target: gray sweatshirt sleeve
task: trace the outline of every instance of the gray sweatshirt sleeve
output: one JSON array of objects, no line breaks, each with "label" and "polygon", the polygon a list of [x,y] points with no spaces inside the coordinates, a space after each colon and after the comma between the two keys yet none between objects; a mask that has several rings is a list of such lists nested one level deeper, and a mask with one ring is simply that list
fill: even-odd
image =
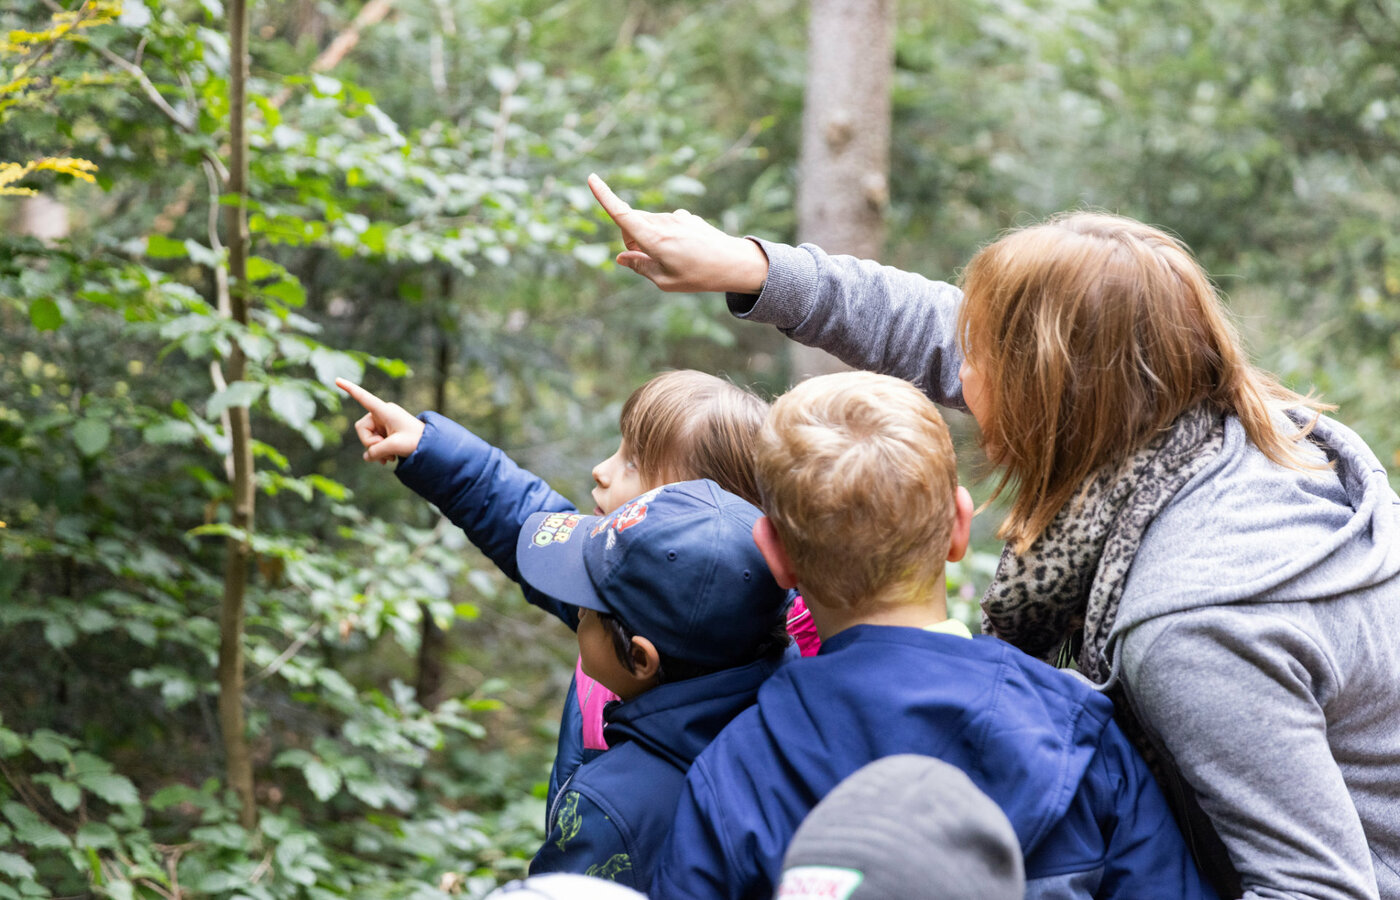
[{"label": "gray sweatshirt sleeve", "polygon": [[799,343],[825,350],[855,368],[880,372],[910,381],[939,403],[965,411],[958,374],[962,359],[956,336],[956,317],[962,294],[956,286],[851,256],[830,255],[810,243],[794,247],[756,239],[769,258],[769,276],[759,296],[729,294],[729,308],[737,317],[773,325]]},{"label": "gray sweatshirt sleeve", "polygon": [[1296,622],[1263,612],[1212,607],[1165,617],[1130,630],[1121,642],[1122,676],[1132,706],[1175,761],[1217,829],[1241,878],[1245,899],[1310,898],[1317,900],[1355,900],[1378,897],[1377,881],[1362,824],[1328,742],[1325,707],[1339,687],[1328,656]]}]

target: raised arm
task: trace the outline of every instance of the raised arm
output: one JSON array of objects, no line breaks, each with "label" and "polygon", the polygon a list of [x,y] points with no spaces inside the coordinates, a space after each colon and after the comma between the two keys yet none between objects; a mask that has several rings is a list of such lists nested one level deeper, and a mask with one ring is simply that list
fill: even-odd
[{"label": "raised arm", "polygon": [[651,213],[633,209],[618,197],[594,174],[588,182],[597,199],[620,229],[626,249],[616,259],[667,291],[725,291],[731,312],[738,317],[775,326],[796,341],[828,351],[853,367],[876,371],[911,381],[940,403],[965,410],[958,375],[962,359],[957,343],[956,316],[962,294],[955,286],[854,257],[830,255],[810,243],[795,247],[759,240],[730,236],[683,210],[670,213]]},{"label": "raised arm", "polygon": [[[399,458],[396,474],[400,481],[433,504],[466,535],[505,575],[520,584],[515,554],[517,537],[526,518],[537,512],[574,512],[574,505],[537,476],[515,464],[506,454],[455,422],[431,411],[415,417],[395,404],[384,402],[359,386],[342,379],[336,383],[366,409],[366,415],[356,423],[356,433],[365,447],[365,460],[383,462]],[[577,628],[577,610],[522,584],[527,600]]]}]

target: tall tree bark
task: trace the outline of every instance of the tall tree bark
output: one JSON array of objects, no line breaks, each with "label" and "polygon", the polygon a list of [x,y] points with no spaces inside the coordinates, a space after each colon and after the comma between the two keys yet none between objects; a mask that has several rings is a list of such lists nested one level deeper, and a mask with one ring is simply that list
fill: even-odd
[{"label": "tall tree bark", "polygon": [[[796,200],[798,241],[811,242],[830,252],[876,259],[883,251],[888,200],[889,156],[896,0],[811,0],[803,129]],[[794,378],[840,370],[842,364],[824,352],[791,344]]]},{"label": "tall tree bark", "polygon": [[[446,634],[433,617],[429,604],[419,603],[421,619],[415,694],[418,704],[427,709],[435,709],[441,701],[446,669],[445,658],[447,647]],[[452,338],[455,332],[445,313],[436,331],[435,371],[433,377],[433,409],[444,415],[449,415],[447,389],[451,375],[454,346]],[[444,267],[439,278],[440,301],[444,309],[449,304],[453,289],[452,272]]]},{"label": "tall tree bark", "polygon": [[[250,559],[255,497],[250,412],[248,406],[229,409],[231,448],[232,524],[236,533],[227,540],[227,558],[220,618],[219,681],[219,718],[225,752],[228,782],[240,800],[240,823],[251,830],[257,822],[251,754],[244,715],[244,663],[243,646],[244,610]],[[230,159],[226,191],[234,199],[224,207],[230,289],[229,316],[241,326],[248,325],[247,263],[250,243],[247,216],[248,143],[245,127],[246,122],[249,32],[246,0],[230,0],[228,8],[230,40]],[[235,341],[226,363],[225,379],[231,384],[245,379],[247,365],[241,347]]]}]

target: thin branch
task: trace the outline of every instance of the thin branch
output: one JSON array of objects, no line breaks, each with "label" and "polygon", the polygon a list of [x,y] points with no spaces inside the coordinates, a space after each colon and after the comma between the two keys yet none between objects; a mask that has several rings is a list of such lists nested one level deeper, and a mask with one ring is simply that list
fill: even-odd
[{"label": "thin branch", "polygon": [[[189,134],[199,134],[195,124],[184,119],[168,102],[141,68],[134,63],[106,48],[83,41],[84,44],[94,50],[105,59],[131,76],[154,106],[181,130]],[[214,166],[221,180],[227,180],[228,172],[222,161],[212,151],[204,150],[202,156],[206,163]]]},{"label": "thin branch", "polygon": [[503,162],[506,142],[506,136],[511,116],[511,103],[521,79],[518,75],[501,93],[496,126],[493,133],[491,153],[492,161],[498,165]]},{"label": "thin branch", "polygon": [[[364,30],[385,18],[393,5],[393,0],[370,0],[358,13],[347,28],[335,37],[310,65],[309,70],[314,73],[325,72],[339,64],[357,44]],[[291,88],[284,85],[269,101],[272,108],[280,108],[291,96]]]},{"label": "thin branch", "polygon": [[687,175],[698,180],[702,179],[705,175],[721,168],[736,158],[751,145],[764,128],[760,120],[753,120],[745,132],[732,145],[716,158],[703,165],[692,166]]},{"label": "thin branch", "polygon": [[302,632],[276,659],[260,672],[249,677],[246,683],[251,684],[274,675],[305,646],[322,626],[321,622],[315,622]]},{"label": "thin branch", "polygon": [[[218,230],[222,181],[216,169],[206,157],[201,167],[205,175],[209,193],[209,205],[207,227],[208,240],[214,253],[221,256],[223,247]],[[226,319],[231,316],[231,301],[227,266],[219,262],[212,267],[215,283],[216,308],[220,316]],[[227,382],[218,358],[209,360],[210,376],[216,392],[226,390]],[[226,407],[219,416],[224,435],[232,435],[232,419],[229,411]],[[223,460],[226,476],[231,484],[234,476],[234,461],[231,448]]]}]

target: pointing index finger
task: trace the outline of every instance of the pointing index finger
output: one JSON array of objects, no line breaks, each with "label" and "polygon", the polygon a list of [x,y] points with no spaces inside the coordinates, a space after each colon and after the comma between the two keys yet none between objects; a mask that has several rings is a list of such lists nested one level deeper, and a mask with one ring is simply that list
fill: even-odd
[{"label": "pointing index finger", "polygon": [[589,174],[587,181],[588,185],[595,198],[604,209],[615,221],[620,216],[625,215],[631,211],[630,206],[615,194],[601,177],[596,174]]},{"label": "pointing index finger", "polygon": [[375,395],[358,385],[343,378],[335,378],[335,385],[345,391],[364,408],[373,415],[383,412],[388,405]]}]

